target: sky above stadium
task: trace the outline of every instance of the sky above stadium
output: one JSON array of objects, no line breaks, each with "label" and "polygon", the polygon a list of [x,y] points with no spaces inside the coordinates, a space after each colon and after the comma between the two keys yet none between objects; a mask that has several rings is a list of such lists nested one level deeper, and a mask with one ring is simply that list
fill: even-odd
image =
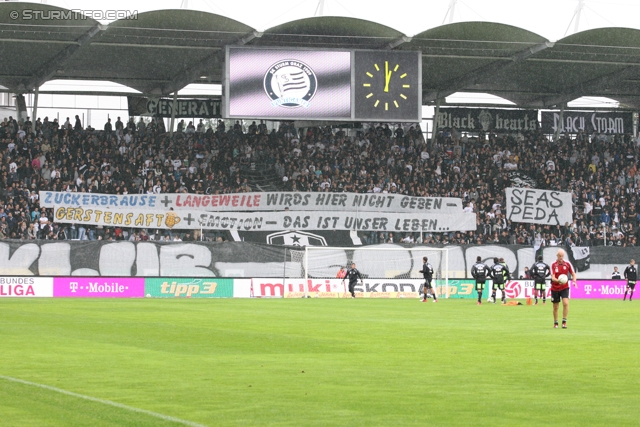
[{"label": "sky above stadium", "polygon": [[[241,0],[231,1],[223,0],[111,0],[107,2],[88,2],[84,0],[44,0],[40,2],[69,9],[85,10],[90,8],[144,12],[152,10],[185,8],[213,13],[233,18],[260,31],[286,22],[316,16],[319,12],[319,0],[281,0],[276,2],[261,0]],[[554,41],[574,33],[578,0],[457,0],[453,9],[453,22],[479,21],[500,23],[521,27]],[[390,27],[410,36],[431,28],[450,22],[452,0],[323,0],[322,16],[343,16],[374,21]],[[640,0],[584,0],[579,22],[579,31],[605,27],[624,27],[640,29]]]}]

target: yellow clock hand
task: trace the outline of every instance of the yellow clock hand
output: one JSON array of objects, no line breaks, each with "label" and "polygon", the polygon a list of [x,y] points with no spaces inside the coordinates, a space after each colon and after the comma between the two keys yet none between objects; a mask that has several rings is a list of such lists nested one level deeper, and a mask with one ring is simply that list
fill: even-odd
[{"label": "yellow clock hand", "polygon": [[389,92],[389,84],[391,77],[393,71],[389,69],[388,61],[385,61],[385,83],[384,92]]}]

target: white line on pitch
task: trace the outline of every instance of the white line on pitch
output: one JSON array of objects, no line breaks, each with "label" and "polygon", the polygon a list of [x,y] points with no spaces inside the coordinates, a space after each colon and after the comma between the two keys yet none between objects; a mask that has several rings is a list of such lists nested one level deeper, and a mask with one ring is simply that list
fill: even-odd
[{"label": "white line on pitch", "polygon": [[10,381],[40,388],[56,392],[70,396],[111,406],[147,415],[164,420],[185,425],[192,427],[207,427],[207,426],[193,422],[154,412],[129,406],[119,403],[104,399],[97,398],[76,393],[46,385],[23,380],[16,378],[0,375],[0,379]]}]

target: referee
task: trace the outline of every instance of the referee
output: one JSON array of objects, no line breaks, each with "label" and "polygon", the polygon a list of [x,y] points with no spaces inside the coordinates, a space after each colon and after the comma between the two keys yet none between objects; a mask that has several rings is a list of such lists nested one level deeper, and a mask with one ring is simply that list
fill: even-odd
[{"label": "referee", "polygon": [[623,301],[626,300],[627,294],[629,292],[629,301],[632,301],[633,294],[635,286],[637,279],[637,269],[635,266],[635,260],[631,259],[629,267],[627,266],[624,272],[624,277],[627,281],[627,284],[624,296]]}]

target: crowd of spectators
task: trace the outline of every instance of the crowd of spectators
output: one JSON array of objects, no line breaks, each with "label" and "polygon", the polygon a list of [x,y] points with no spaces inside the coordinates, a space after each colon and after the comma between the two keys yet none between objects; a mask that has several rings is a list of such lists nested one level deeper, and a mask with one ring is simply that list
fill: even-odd
[{"label": "crowd of spectators", "polygon": [[[640,235],[640,211],[637,207],[640,179],[636,164],[640,140],[630,135],[575,135],[550,138],[539,132],[497,135],[493,133],[466,135],[454,129],[443,129],[427,142],[419,125],[367,124],[360,130],[328,127],[296,128],[292,122],[283,122],[270,131],[264,122],[244,126],[238,121],[228,129],[222,120],[213,127],[181,121],[173,135],[166,132],[162,121],[109,121],[99,130],[83,126],[77,115],[73,123],[69,118],[62,124],[48,119],[19,122],[10,117],[0,124],[0,165],[2,169],[0,208],[0,239],[198,240],[199,232],[86,227],[51,222],[51,211],[39,206],[38,191],[43,190],[120,194],[186,192],[204,194],[252,192],[247,176],[250,171],[261,169],[275,177],[283,191],[394,193],[413,196],[437,196],[462,198],[465,211],[477,214],[477,227],[475,231],[440,233],[361,233],[364,243],[485,244],[516,244],[538,246],[589,246],[596,245],[635,246]],[[527,186],[571,192],[573,196],[574,222],[556,226],[514,223],[505,218],[505,187]],[[209,239],[225,239],[225,233],[208,234]]]},{"label": "crowd of spectators", "polygon": [[[330,128],[312,129],[283,141],[275,167],[288,191],[319,191],[386,192],[414,196],[463,198],[464,211],[477,213],[477,227],[475,231],[442,233],[363,233],[365,243],[484,244],[492,243],[543,246],[591,246],[595,245],[636,246],[640,233],[638,226],[640,214],[636,208],[640,186],[640,177],[636,164],[640,140],[628,135],[584,135],[562,136],[555,141],[538,131],[524,134],[479,134],[471,137],[451,128],[440,131],[433,141],[426,141],[419,126],[404,127],[382,124],[370,126],[349,139],[342,131],[333,132]],[[526,186],[572,192],[575,221],[557,226],[513,223],[505,215],[504,188],[514,186]]]}]

